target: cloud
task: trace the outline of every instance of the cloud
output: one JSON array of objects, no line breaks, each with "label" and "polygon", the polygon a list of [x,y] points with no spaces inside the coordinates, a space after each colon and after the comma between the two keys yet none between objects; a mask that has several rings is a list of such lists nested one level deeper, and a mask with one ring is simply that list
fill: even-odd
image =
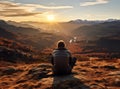
[{"label": "cloud", "polygon": [[34,7],[38,8],[47,9],[70,9],[74,7],[72,6],[48,6],[35,4],[26,4],[26,6]]},{"label": "cloud", "polygon": [[97,0],[93,1],[90,1],[82,3],[80,3],[80,6],[90,6],[94,5],[103,4],[109,3],[109,0]]},{"label": "cloud", "polygon": [[16,17],[31,16],[39,15],[45,12],[41,12],[37,10],[39,9],[43,9],[46,10],[47,8],[47,10],[51,9],[55,9],[53,10],[58,9],[65,9],[74,8],[71,6],[47,6],[36,4],[27,4],[15,3],[7,0],[7,1],[0,0],[0,16],[9,17]]},{"label": "cloud", "polygon": [[17,16],[15,17],[22,16],[32,16],[37,15],[42,13],[40,12],[34,12],[35,8],[33,7],[28,7],[24,5],[22,5],[19,3],[15,3],[7,1],[0,1],[0,16],[8,17],[12,17]]},{"label": "cloud", "polygon": [[42,14],[39,12],[35,12],[37,13],[33,12],[35,13],[25,11],[24,9],[5,9],[2,11],[0,11],[1,15],[0,13],[0,16],[8,17],[12,17],[17,16],[15,17],[22,16],[20,17],[25,16],[31,16],[39,14]]}]

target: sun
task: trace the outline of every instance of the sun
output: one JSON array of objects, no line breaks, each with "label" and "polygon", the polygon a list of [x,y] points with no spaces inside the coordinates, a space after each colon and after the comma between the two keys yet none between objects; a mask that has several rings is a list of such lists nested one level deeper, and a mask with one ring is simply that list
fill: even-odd
[{"label": "sun", "polygon": [[49,22],[53,22],[55,20],[55,16],[53,15],[47,15],[47,19]]}]

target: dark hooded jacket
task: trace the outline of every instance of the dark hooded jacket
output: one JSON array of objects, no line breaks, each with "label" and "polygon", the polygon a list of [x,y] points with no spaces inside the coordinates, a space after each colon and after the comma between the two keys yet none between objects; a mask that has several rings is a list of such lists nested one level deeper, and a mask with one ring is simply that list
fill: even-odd
[{"label": "dark hooded jacket", "polygon": [[53,72],[56,74],[64,74],[72,72],[71,71],[71,67],[69,63],[70,63],[71,53],[69,52],[70,51],[65,48],[57,48],[59,49],[55,49],[52,54],[52,60],[53,68]]}]

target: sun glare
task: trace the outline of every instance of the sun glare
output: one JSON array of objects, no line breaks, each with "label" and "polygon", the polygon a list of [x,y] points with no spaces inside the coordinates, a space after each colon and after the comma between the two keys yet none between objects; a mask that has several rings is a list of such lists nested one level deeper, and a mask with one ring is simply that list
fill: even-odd
[{"label": "sun glare", "polygon": [[47,20],[51,22],[53,22],[55,20],[55,16],[53,15],[47,15]]}]

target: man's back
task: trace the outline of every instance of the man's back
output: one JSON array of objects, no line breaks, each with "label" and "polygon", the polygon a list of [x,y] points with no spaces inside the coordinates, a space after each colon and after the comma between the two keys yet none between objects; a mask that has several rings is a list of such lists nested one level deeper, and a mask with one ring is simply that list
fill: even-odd
[{"label": "man's back", "polygon": [[53,67],[53,71],[56,73],[62,74],[66,73],[70,73],[71,72],[71,68],[69,64],[69,60],[70,56],[71,56],[69,51],[66,49],[57,49],[53,51],[52,55],[54,60],[53,61],[53,65],[54,63]]}]

